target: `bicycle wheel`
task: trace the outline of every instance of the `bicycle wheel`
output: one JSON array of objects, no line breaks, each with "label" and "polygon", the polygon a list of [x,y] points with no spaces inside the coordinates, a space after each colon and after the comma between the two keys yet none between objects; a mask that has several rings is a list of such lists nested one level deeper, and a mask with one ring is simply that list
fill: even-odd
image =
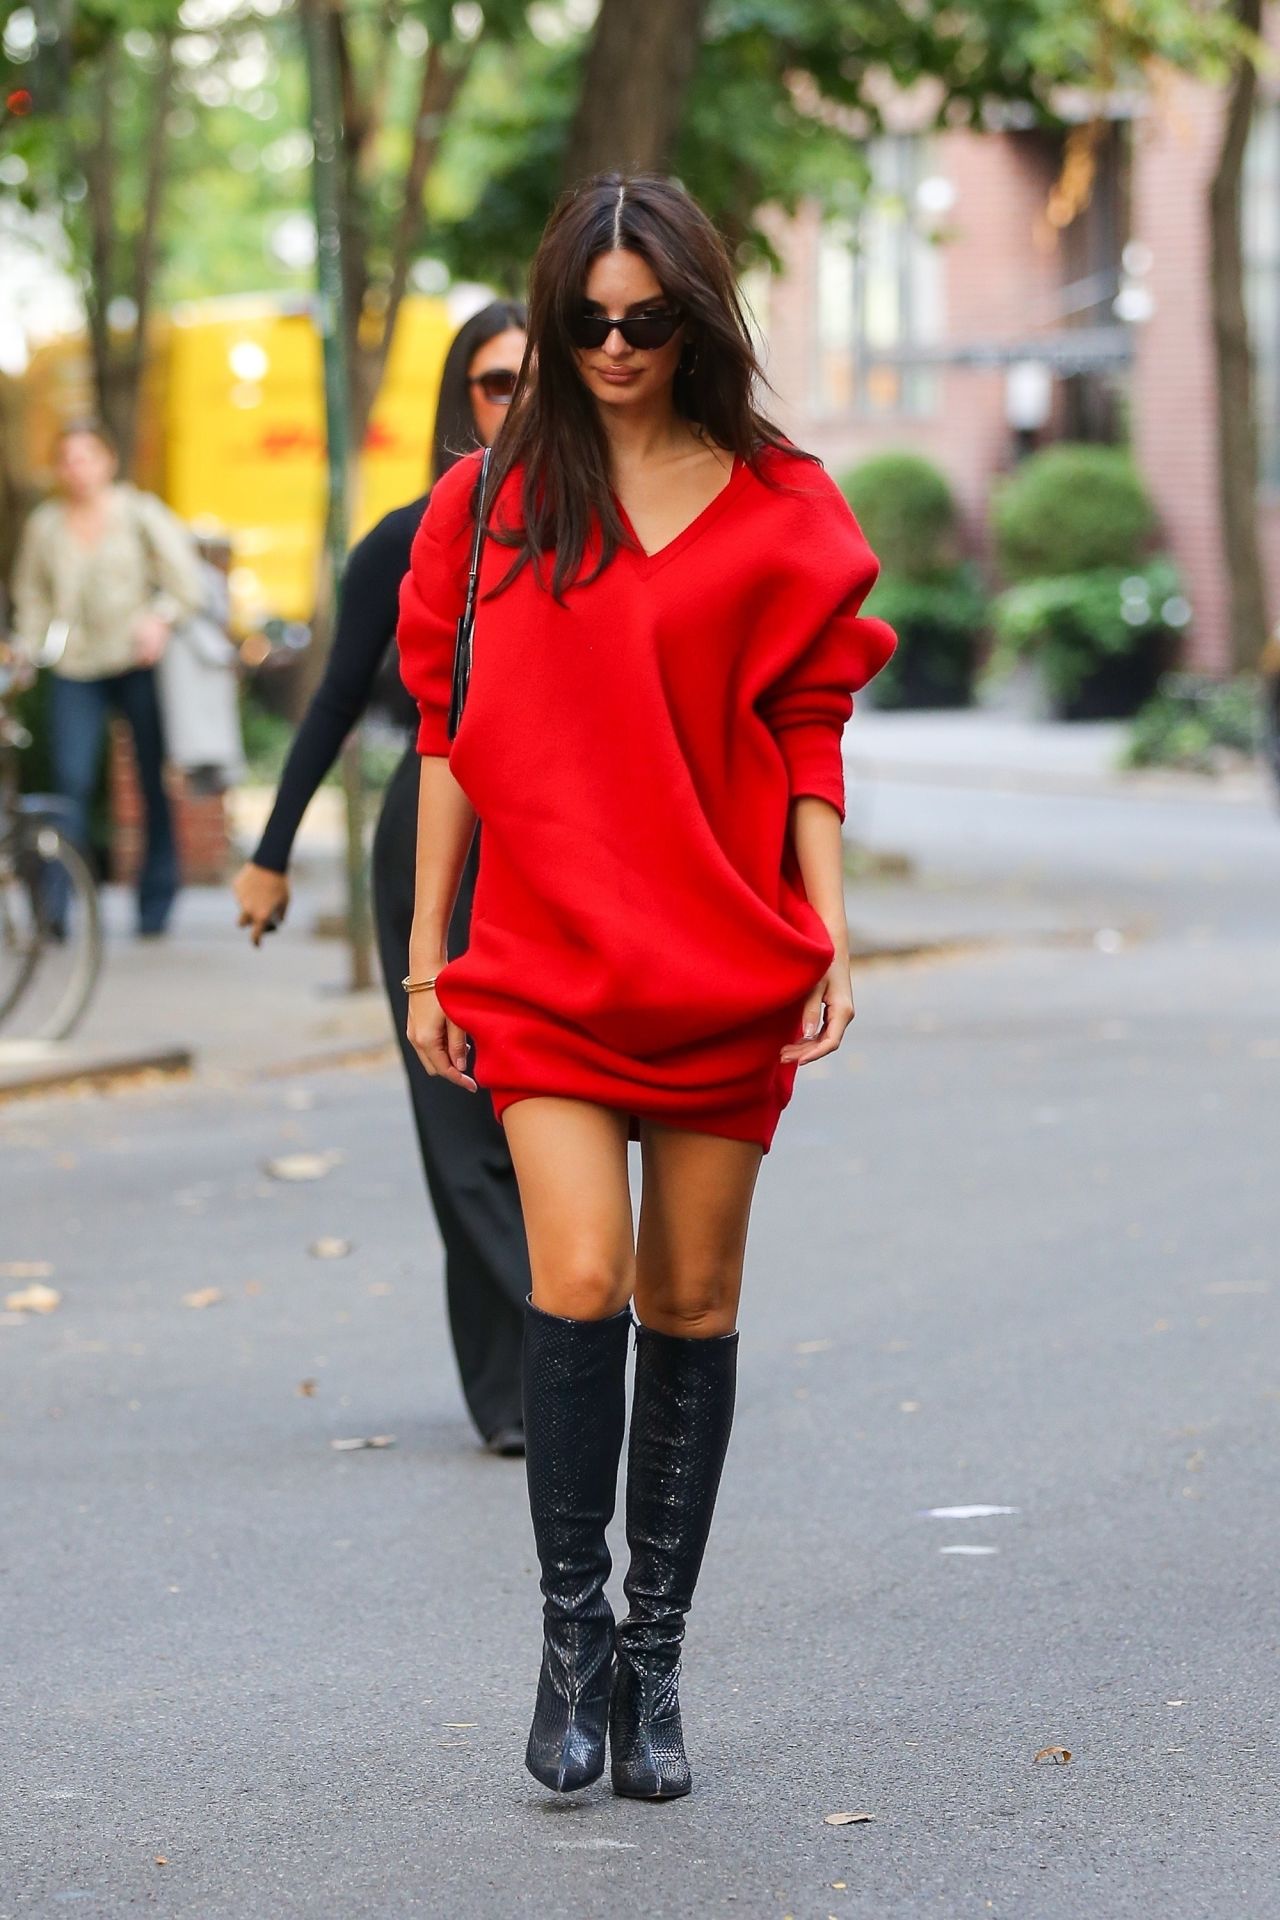
[{"label": "bicycle wheel", "polygon": [[38,964],[40,953],[40,930],[34,900],[27,880],[19,873],[12,846],[8,844],[0,853],[0,1027],[24,994]]},{"label": "bicycle wheel", "polygon": [[89,867],[76,846],[52,822],[35,820],[25,824],[5,892],[9,919],[20,932],[19,945],[29,947],[31,958],[22,981],[4,1013],[7,1034],[48,1042],[68,1038],[85,1012],[97,982],[102,962],[102,933],[96,887]]}]

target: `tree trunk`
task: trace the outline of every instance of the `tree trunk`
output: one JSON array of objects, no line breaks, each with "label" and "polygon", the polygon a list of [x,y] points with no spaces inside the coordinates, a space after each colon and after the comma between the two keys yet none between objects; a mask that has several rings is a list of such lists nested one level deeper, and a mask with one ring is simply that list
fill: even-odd
[{"label": "tree trunk", "polygon": [[564,177],[568,185],[603,170],[662,171],[670,165],[697,56],[708,0],[626,0],[602,0],[585,66],[580,97],[565,156]]},{"label": "tree trunk", "polygon": [[115,245],[115,155],[112,89],[115,72],[115,49],[109,41],[101,58],[97,80],[97,122],[92,148],[76,155],[77,167],[86,184],[86,215],[89,229],[88,272],[84,292],[93,369],[96,408],[103,424],[118,438],[120,427],[108,310],[114,290]]},{"label": "tree trunk", "polygon": [[161,35],[161,66],[154,83],[151,117],[144,156],[145,177],[142,222],[134,245],[133,274],[134,333],[120,370],[117,427],[121,468],[127,474],[132,473],[136,458],[141,389],[148,351],[147,336],[158,262],[160,220],[170,152],[168,121],[172,100],[174,70],[173,34]]},{"label": "tree trunk", "polygon": [[[1257,530],[1258,447],[1251,348],[1244,290],[1242,187],[1245,154],[1256,99],[1257,70],[1250,52],[1238,54],[1228,96],[1217,165],[1209,190],[1212,322],[1217,378],[1217,428],[1221,545],[1228,576],[1231,661],[1238,671],[1257,665],[1268,631],[1267,595]],[[1237,20],[1249,33],[1259,33],[1263,0],[1233,0]]]}]

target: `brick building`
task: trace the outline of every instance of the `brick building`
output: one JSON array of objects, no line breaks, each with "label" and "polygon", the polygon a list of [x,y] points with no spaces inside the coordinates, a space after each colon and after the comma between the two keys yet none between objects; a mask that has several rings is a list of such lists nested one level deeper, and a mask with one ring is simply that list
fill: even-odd
[{"label": "brick building", "polygon": [[[1014,463],[1020,448],[1059,438],[1130,440],[1160,513],[1166,541],[1184,572],[1194,610],[1186,664],[1211,673],[1229,669],[1226,592],[1218,523],[1213,370],[1208,281],[1207,191],[1220,133],[1223,97],[1204,86],[1170,78],[1155,96],[1114,102],[1095,150],[1091,190],[1073,203],[1062,138],[1034,130],[920,132],[907,114],[869,149],[874,188],[856,233],[803,214],[775,232],[787,271],[759,294],[771,376],[788,429],[838,474],[870,451],[908,447],[936,461],[956,487],[974,552],[983,553],[990,482]],[[1245,213],[1262,450],[1260,527],[1276,610],[1280,613],[1280,104],[1269,99],[1259,111],[1250,148]]]}]

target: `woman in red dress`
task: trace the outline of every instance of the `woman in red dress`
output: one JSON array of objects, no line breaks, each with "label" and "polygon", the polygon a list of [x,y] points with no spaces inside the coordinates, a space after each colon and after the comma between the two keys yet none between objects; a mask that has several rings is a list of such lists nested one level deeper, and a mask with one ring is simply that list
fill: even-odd
[{"label": "woman in red dress", "polygon": [[[435,488],[400,599],[401,672],[422,713],[417,892],[409,958],[409,1036],[429,1072],[491,1093],[512,1150],[529,1238],[533,1286],[524,1339],[528,1486],[544,1596],[544,1651],[526,1765],[548,1787],[570,1792],[600,1777],[608,1738],[615,1793],[665,1799],[690,1790],[677,1695],[681,1641],[710,1526],[733,1413],[739,1296],[752,1189],[799,1067],[835,1051],[853,1014],[842,874],[842,730],[857,689],[890,657],[893,634],[859,612],[877,565],[836,486],[757,410],[758,370],[724,243],[687,194],[660,178],[602,175],[566,195],[550,221],[531,271],[529,353],[479,501],[479,455],[458,464]],[[616,1624],[606,1596],[633,1302],[639,1320],[626,1497],[628,1615]],[[485,523],[471,685],[454,742],[446,726],[453,653],[477,511]],[[450,963],[445,932],[477,818],[485,828],[470,947]],[[627,1140],[640,1140],[644,1198],[633,1224]]]}]

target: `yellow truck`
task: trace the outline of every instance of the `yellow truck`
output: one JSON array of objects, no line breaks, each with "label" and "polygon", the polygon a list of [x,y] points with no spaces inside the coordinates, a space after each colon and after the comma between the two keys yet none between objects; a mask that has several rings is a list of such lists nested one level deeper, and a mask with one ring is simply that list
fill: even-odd
[{"label": "yellow truck", "polygon": [[[312,612],[325,506],[324,415],[320,343],[307,301],[276,295],[224,297],[177,307],[156,329],[144,393],[138,476],[198,532],[220,532],[230,539],[233,557],[231,584],[235,624],[242,632],[271,617],[306,622]],[[413,295],[402,307],[390,360],[360,461],[353,508],[353,540],[386,512],[426,490],[438,381],[453,328],[445,301]],[[29,436],[44,458],[57,421],[88,411],[84,343],[67,341],[43,350],[27,374]]]}]

